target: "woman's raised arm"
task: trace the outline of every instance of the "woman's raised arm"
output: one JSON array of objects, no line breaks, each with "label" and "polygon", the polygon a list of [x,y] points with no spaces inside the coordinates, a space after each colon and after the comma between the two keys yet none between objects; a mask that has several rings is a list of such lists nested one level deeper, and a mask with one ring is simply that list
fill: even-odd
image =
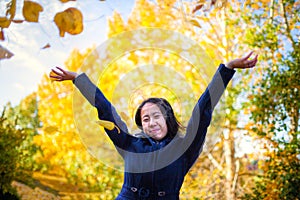
[{"label": "woman's raised arm", "polygon": [[187,132],[185,138],[191,142],[191,144],[186,152],[190,158],[189,163],[190,167],[193,164],[201,152],[205,140],[207,129],[210,124],[213,111],[219,100],[226,88],[229,82],[232,78],[235,72],[235,68],[245,69],[248,68],[252,68],[256,65],[257,61],[257,54],[253,59],[249,59],[253,52],[251,52],[244,57],[235,59],[227,63],[226,65],[222,64],[219,67],[212,80],[205,91],[199,99],[194,109],[186,130]]},{"label": "woman's raised arm", "polygon": [[[97,86],[91,82],[91,81],[85,73],[78,74],[75,72],[65,70],[59,67],[55,67],[57,68],[51,70],[49,77],[54,81],[60,81],[58,82],[64,81],[71,80],[79,90],[82,94],[89,102],[92,105],[97,108],[98,115],[98,119],[108,121],[113,123],[118,128],[112,129],[104,126],[107,133],[111,139],[117,147],[122,147],[126,141],[127,135],[128,130],[126,124],[124,123],[114,107],[107,99],[105,96]],[[108,124],[106,123],[98,123],[101,124]]]}]

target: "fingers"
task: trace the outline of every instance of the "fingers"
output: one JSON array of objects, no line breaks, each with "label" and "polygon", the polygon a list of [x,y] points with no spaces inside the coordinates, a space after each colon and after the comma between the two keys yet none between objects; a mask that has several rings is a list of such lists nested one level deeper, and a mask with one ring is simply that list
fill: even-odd
[{"label": "fingers", "polygon": [[250,53],[243,58],[243,60],[248,60],[249,57],[250,59],[250,57],[253,53],[253,51],[250,52]]},{"label": "fingers", "polygon": [[[54,74],[50,73],[49,78],[50,76],[50,80],[55,81],[62,81],[63,79],[61,75],[52,75]],[[51,71],[52,72],[54,71]],[[56,72],[54,72],[54,73],[55,73]]]},{"label": "fingers", "polygon": [[51,69],[51,71],[49,75],[50,79],[53,81],[63,81],[64,79],[65,74],[66,74],[64,70],[62,68],[58,67],[55,68],[59,70]]},{"label": "fingers", "polygon": [[57,81],[74,80],[76,78],[77,74],[76,72],[68,71],[65,70],[60,67],[56,67],[55,69],[51,69],[51,71],[49,75],[49,76],[53,81]]},{"label": "fingers", "polygon": [[60,70],[63,74],[67,74],[67,72],[63,69],[60,67],[56,66],[56,68]]},{"label": "fingers", "polygon": [[256,65],[258,56],[257,54],[253,59],[249,60],[248,59],[245,63],[246,67],[244,68],[252,68]]}]

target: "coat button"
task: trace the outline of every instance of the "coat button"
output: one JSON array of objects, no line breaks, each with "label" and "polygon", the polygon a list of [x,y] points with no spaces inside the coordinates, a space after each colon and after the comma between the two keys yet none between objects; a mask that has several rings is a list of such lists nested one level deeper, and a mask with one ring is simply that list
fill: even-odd
[{"label": "coat button", "polygon": [[160,191],[159,193],[158,191],[158,196],[165,196],[166,192],[165,194],[165,191]]},{"label": "coat button", "polygon": [[139,197],[149,197],[150,193],[150,190],[142,187],[142,188],[139,189]]},{"label": "coat button", "polygon": [[137,192],[138,189],[134,187],[132,187],[130,188],[132,192]]}]

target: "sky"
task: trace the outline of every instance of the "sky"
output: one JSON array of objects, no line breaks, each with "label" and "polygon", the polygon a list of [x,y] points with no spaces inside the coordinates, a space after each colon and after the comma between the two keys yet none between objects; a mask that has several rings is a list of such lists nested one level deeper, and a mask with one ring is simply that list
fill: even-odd
[{"label": "sky", "polygon": [[[58,0],[49,1],[47,0],[35,0],[44,7],[44,11],[40,13],[39,19],[39,23],[32,23],[24,22],[20,24],[11,23],[10,27],[4,30],[5,41],[0,41],[0,45],[4,47],[15,55],[9,59],[4,59],[0,61],[0,111],[7,102],[11,102],[13,106],[18,105],[21,99],[37,90],[37,86],[40,82],[43,75],[48,74],[53,67],[58,66],[63,66],[73,49],[78,49],[82,51],[95,45],[101,45],[107,38],[107,33],[108,29],[107,22],[108,18],[112,16],[113,11],[117,11],[126,19],[134,5],[134,0],[108,0],[104,1],[94,0],[83,0],[71,1],[63,4]],[[56,13],[64,10],[70,7],[76,7],[82,12],[83,16],[84,29],[82,33],[78,35],[70,35],[66,32],[65,37],[59,37],[59,32],[53,20]],[[15,19],[23,19],[22,10],[23,0],[17,0],[17,9]],[[0,5],[0,17],[5,15],[4,7],[8,0],[1,0]],[[51,48],[42,49],[46,44],[50,44]]]}]

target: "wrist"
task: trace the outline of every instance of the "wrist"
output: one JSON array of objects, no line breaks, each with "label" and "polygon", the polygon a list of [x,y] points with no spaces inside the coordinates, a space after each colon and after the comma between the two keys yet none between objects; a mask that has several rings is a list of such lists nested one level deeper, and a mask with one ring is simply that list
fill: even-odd
[{"label": "wrist", "polygon": [[76,79],[77,78],[79,74],[75,72],[72,72],[71,77],[72,75],[72,80]]},{"label": "wrist", "polygon": [[225,64],[225,67],[229,69],[234,69],[234,68],[230,62],[229,62]]}]

